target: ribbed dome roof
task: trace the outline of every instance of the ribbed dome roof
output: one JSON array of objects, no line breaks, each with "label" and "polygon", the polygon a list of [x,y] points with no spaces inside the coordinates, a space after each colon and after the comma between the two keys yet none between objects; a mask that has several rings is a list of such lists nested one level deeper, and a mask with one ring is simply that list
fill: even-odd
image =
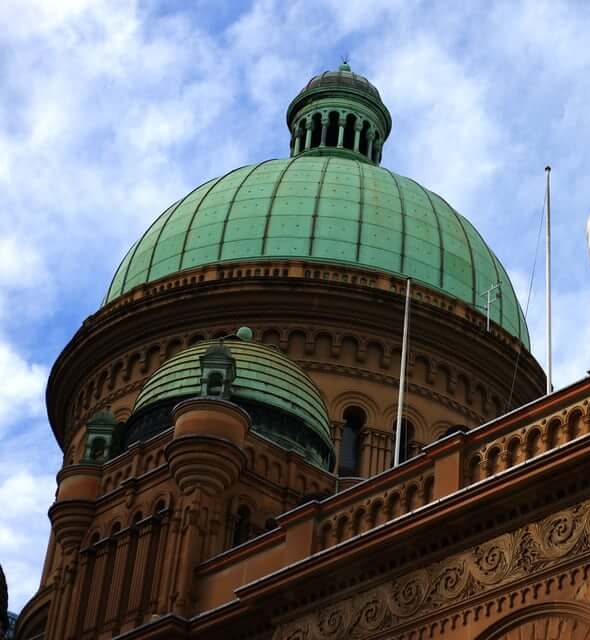
[{"label": "ribbed dome roof", "polygon": [[[333,445],[331,439],[328,412],[315,384],[298,365],[274,348],[254,342],[232,339],[224,342],[236,364],[236,377],[232,385],[232,400],[238,404],[245,401],[268,407],[295,418],[301,426],[298,433],[289,432],[289,428],[271,430],[268,425],[253,423],[253,428],[286,448],[294,449],[318,463],[322,460],[325,467],[330,469],[333,458]],[[201,373],[200,358],[213,346],[218,345],[219,341],[211,340],[202,342],[179,353],[161,366],[148,380],[137,398],[133,413],[137,413],[163,400],[198,396],[201,392]]]},{"label": "ribbed dome roof", "polygon": [[498,282],[502,283],[500,300],[491,306],[491,318],[529,347],[528,331],[524,317],[505,269],[471,223],[452,208],[444,199],[413,181],[382,168],[345,158],[298,156],[292,159],[272,160],[240,168],[202,185],[163,212],[131,249],[118,268],[105,299],[106,304],[134,287],[180,271],[212,263],[267,258],[293,258],[354,265],[412,278],[459,299],[481,310],[484,302],[481,293]]},{"label": "ribbed dome roof", "polygon": [[368,94],[377,99],[381,100],[378,90],[364,76],[351,72],[349,68],[345,69],[343,64],[339,71],[326,71],[313,77],[302,90],[300,94],[313,89],[338,87],[349,88],[355,91]]}]

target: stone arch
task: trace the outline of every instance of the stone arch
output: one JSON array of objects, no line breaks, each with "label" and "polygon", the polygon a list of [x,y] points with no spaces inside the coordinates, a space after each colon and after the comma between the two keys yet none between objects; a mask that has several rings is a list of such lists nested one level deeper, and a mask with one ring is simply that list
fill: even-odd
[{"label": "stone arch", "polygon": [[181,338],[173,338],[166,343],[165,355],[165,359],[167,360],[175,355],[183,349],[183,344]]},{"label": "stone arch", "polygon": [[354,149],[355,132],[355,128],[357,117],[355,114],[349,113],[346,117],[343,142],[343,147],[350,150]]},{"label": "stone arch", "polygon": [[269,462],[268,458],[264,453],[258,456],[256,463],[256,472],[262,476],[266,478],[268,475],[269,466]]},{"label": "stone arch", "polygon": [[529,459],[535,457],[541,453],[541,444],[542,440],[540,428],[536,427],[529,430],[526,440],[526,458]]},{"label": "stone arch", "polygon": [[418,485],[412,484],[406,488],[404,496],[404,506],[405,512],[410,512],[415,510],[419,506],[418,501]]},{"label": "stone arch", "polygon": [[473,393],[471,381],[468,376],[460,372],[457,376],[457,395],[461,400],[470,405],[472,404],[473,400]]},{"label": "stone arch", "polygon": [[344,410],[342,416],[344,423],[342,429],[342,435],[340,444],[339,467],[338,473],[342,476],[358,476],[361,457],[361,433],[367,423],[367,416],[364,410],[356,405],[348,405]]},{"label": "stone arch", "polygon": [[486,476],[492,476],[501,471],[501,449],[499,445],[495,445],[490,448],[486,454]]},{"label": "stone arch", "polygon": [[[339,359],[342,363],[351,366],[356,365],[360,344],[359,340],[355,336],[347,335],[342,337],[338,340],[339,350]],[[335,344],[336,340],[332,343]]]},{"label": "stone arch", "polygon": [[368,396],[355,390],[347,390],[342,392],[333,399],[331,405],[331,415],[336,419],[341,420],[344,412],[347,407],[353,405],[357,406],[364,410],[367,417],[367,424],[372,425],[376,423],[380,411],[378,406],[374,400]]},{"label": "stone arch", "polygon": [[313,334],[314,355],[318,358],[328,360],[332,357],[332,350],[333,338],[331,334],[325,331],[318,331]]},{"label": "stone arch", "polygon": [[125,370],[123,378],[127,382],[132,379],[136,365],[138,365],[141,359],[141,355],[140,352],[135,352],[130,354],[126,361]]},{"label": "stone arch", "polygon": [[336,533],[336,539],[337,543],[339,543],[346,539],[347,539],[349,531],[348,532],[349,526],[349,519],[347,515],[343,515],[337,520]]},{"label": "stone arch", "polygon": [[162,510],[171,507],[171,498],[170,493],[163,492],[157,494],[152,500],[150,506],[149,513],[156,515]]},{"label": "stone arch", "polygon": [[275,483],[280,484],[282,480],[282,467],[280,463],[276,461],[271,463],[269,479]]},{"label": "stone arch", "polygon": [[274,327],[266,329],[263,333],[261,342],[264,344],[279,347],[281,341],[280,330],[277,328]]},{"label": "stone arch", "polygon": [[509,442],[506,449],[507,453],[506,461],[507,463],[507,467],[509,468],[524,461],[525,457],[523,444],[521,440],[518,436],[514,436]]},{"label": "stone arch", "polygon": [[400,494],[396,491],[390,495],[387,501],[387,518],[390,520],[397,517],[401,514],[401,499]]},{"label": "stone arch", "polygon": [[325,145],[331,147],[336,147],[338,142],[339,127],[339,123],[340,115],[338,111],[330,111],[328,114],[328,121]]},{"label": "stone arch", "polygon": [[105,537],[104,532],[102,526],[98,525],[90,528],[86,533],[81,544],[81,548],[88,547],[93,545],[97,542]]},{"label": "stone arch", "polygon": [[331,546],[333,537],[332,532],[333,528],[331,522],[326,522],[322,527],[320,533],[320,548],[323,549],[327,548]]},{"label": "stone arch", "polygon": [[451,386],[452,374],[451,369],[449,365],[445,363],[438,363],[435,384],[437,389],[441,391],[445,394],[451,392]]},{"label": "stone arch", "polygon": [[411,369],[410,377],[416,381],[425,384],[431,379],[432,361],[429,357],[423,354],[416,354],[413,365]]},{"label": "stone arch", "polygon": [[366,364],[369,369],[377,370],[384,368],[385,352],[383,344],[374,339],[367,341],[366,350],[367,348]]},{"label": "stone arch", "polygon": [[478,407],[483,415],[487,415],[489,411],[489,396],[488,391],[484,385],[480,382],[475,383],[475,392],[479,398],[479,405]]},{"label": "stone arch", "polygon": [[[424,444],[429,442],[431,438],[431,431],[426,421],[420,412],[407,402],[406,403],[403,412],[403,418],[412,423],[415,431],[415,439],[419,442]],[[389,406],[385,411],[386,423],[388,426],[388,431],[393,433],[393,427],[394,427],[397,414],[397,404]]]},{"label": "stone arch", "polygon": [[142,368],[142,373],[147,373],[152,371],[159,367],[162,361],[161,356],[160,345],[151,345],[146,351],[144,365]]},{"label": "stone arch", "polygon": [[581,407],[576,407],[569,411],[567,418],[567,423],[568,441],[576,438],[583,434],[584,430],[584,424],[583,411]]},{"label": "stone arch", "polygon": [[365,529],[366,512],[365,508],[361,506],[355,511],[353,519],[353,525],[352,534],[353,536],[361,534]]},{"label": "stone arch", "polygon": [[196,333],[191,335],[188,340],[188,346],[192,346],[200,342],[205,340],[205,336],[204,335],[200,333]]},{"label": "stone arch", "polygon": [[146,512],[145,505],[141,504],[136,507],[131,513],[131,515],[128,521],[128,526],[133,527],[131,526],[137,525],[140,521],[144,519]]},{"label": "stone arch", "polygon": [[123,360],[118,358],[111,366],[108,379],[107,386],[109,390],[113,390],[117,386],[118,382],[118,378],[124,367]]},{"label": "stone arch", "polygon": [[290,357],[296,359],[305,357],[306,344],[308,343],[308,337],[306,331],[300,328],[295,328],[289,332],[287,340],[288,340],[288,352]]},{"label": "stone arch", "polygon": [[385,510],[383,500],[377,499],[371,503],[370,508],[370,526],[375,527],[383,523],[387,520],[387,516]]},{"label": "stone arch", "polygon": [[533,605],[515,612],[506,616],[479,635],[476,640],[521,640],[525,638],[545,638],[549,640],[556,638],[566,638],[570,640],[585,640],[590,632],[590,608],[587,604],[579,602],[553,602]]},{"label": "stone arch", "polygon": [[431,426],[430,431],[434,440],[440,439],[446,435],[448,431],[452,426],[450,422],[443,420],[441,420],[436,422]]},{"label": "stone arch", "polygon": [[95,392],[95,399],[98,400],[102,397],[104,390],[108,377],[108,370],[104,369],[98,376],[97,381]]},{"label": "stone arch", "polygon": [[559,418],[553,418],[549,423],[546,428],[547,438],[547,449],[552,449],[558,446],[564,442],[564,426]]},{"label": "stone arch", "polygon": [[311,148],[315,148],[320,146],[321,139],[322,121],[322,113],[318,111],[313,114],[311,118],[312,123]]}]

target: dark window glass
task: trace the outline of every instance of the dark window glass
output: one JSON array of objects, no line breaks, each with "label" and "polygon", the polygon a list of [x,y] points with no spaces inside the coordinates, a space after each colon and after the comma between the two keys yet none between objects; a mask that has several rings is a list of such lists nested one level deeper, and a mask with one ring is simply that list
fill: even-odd
[{"label": "dark window glass", "polygon": [[340,456],[340,461],[339,474],[345,476],[353,476],[359,473],[360,432],[365,423],[366,416],[363,410],[357,407],[349,407],[344,412],[343,416],[345,423],[343,429]]}]

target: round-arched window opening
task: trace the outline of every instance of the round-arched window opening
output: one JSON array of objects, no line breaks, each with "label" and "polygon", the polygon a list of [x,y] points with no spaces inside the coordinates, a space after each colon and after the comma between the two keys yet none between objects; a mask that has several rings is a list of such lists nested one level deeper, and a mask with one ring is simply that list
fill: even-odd
[{"label": "round-arched window opening", "polygon": [[355,476],[359,474],[360,452],[360,433],[362,428],[366,422],[366,414],[360,407],[352,406],[346,409],[343,414],[344,424],[341,443],[340,456],[339,475],[344,476]]},{"label": "round-arched window opening", "polygon": [[336,147],[338,142],[339,128],[339,116],[338,112],[331,112],[329,115],[328,125],[326,139],[326,146],[332,147]]}]

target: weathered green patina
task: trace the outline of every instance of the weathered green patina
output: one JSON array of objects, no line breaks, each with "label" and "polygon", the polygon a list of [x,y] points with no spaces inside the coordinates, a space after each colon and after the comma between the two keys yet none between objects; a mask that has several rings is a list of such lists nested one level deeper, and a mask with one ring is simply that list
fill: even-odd
[{"label": "weathered green patina", "polygon": [[484,300],[480,294],[501,280],[502,297],[491,308],[491,318],[529,347],[529,337],[524,317],[505,269],[471,223],[452,208],[444,199],[413,181],[382,168],[359,161],[330,156],[313,157],[306,154],[289,159],[272,160],[240,168],[201,186],[166,210],[131,249],[116,272],[106,298],[107,303],[136,286],[187,269],[213,263],[265,258],[295,258],[354,265],[411,278],[460,299],[481,310]]},{"label": "weathered green patina", "polygon": [[[262,344],[236,339],[224,341],[236,363],[236,376],[231,385],[231,400],[239,404],[246,402],[253,406],[266,407],[276,410],[273,416],[285,415],[294,417],[294,422],[284,421],[279,425],[268,422],[266,413],[260,424],[253,420],[253,428],[286,448],[297,451],[319,465],[331,470],[334,454],[327,409],[315,384],[300,367],[276,349]],[[133,412],[135,414],[165,400],[201,396],[201,366],[200,359],[217,341],[204,341],[179,353],[165,363],[151,376],[138,396]]]}]

